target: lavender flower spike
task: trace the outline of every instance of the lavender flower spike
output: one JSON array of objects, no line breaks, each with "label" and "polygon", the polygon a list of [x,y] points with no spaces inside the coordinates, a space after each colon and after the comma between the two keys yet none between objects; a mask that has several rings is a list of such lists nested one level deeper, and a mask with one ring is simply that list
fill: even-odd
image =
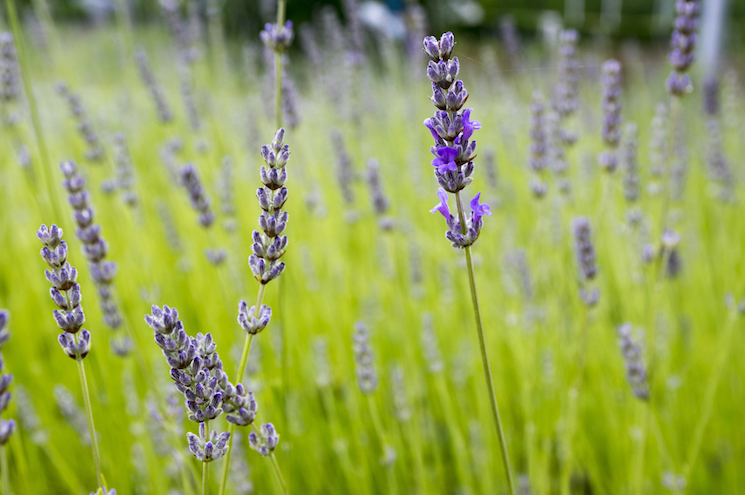
[{"label": "lavender flower spike", "polygon": [[701,4],[695,0],[677,0],[675,5],[677,15],[673,24],[673,31],[671,37],[669,59],[673,69],[666,82],[666,86],[671,95],[680,97],[692,90],[690,77],[687,73],[695,58],[694,52],[697,40],[696,31],[698,27]]},{"label": "lavender flower spike", "polygon": [[279,128],[272,143],[262,147],[261,153],[265,162],[260,171],[261,182],[265,185],[257,189],[257,196],[262,212],[258,222],[264,234],[257,231],[253,231],[252,253],[249,257],[249,265],[255,277],[261,284],[265,284],[279,276],[285,268],[285,263],[279,260],[284,255],[288,242],[287,235],[282,235],[286,228],[289,216],[288,212],[281,210],[288,197],[288,190],[284,185],[287,178],[286,166],[290,155],[289,146],[283,143],[285,129]]},{"label": "lavender flower spike", "polygon": [[621,136],[621,64],[615,60],[608,60],[602,66],[602,86],[603,90],[602,103],[603,115],[602,136],[607,149],[600,154],[599,163],[603,169],[610,173],[614,172],[618,164],[617,149],[619,145]]},{"label": "lavender flower spike", "polygon": [[[572,228],[574,233],[575,243],[575,249],[581,283],[584,284],[593,280],[597,276],[596,254],[592,238],[592,231],[589,218],[585,217],[575,217],[572,222]],[[597,289],[589,291],[583,287],[580,290],[580,296],[588,306],[594,306],[597,302],[599,298],[599,293]]]},{"label": "lavender flower spike", "polygon": [[[71,160],[59,164],[65,178],[62,185],[68,193],[68,201],[73,209],[72,219],[77,223],[76,236],[83,244],[82,251],[87,260],[92,280],[96,286],[99,299],[99,305],[104,316],[104,323],[113,331],[117,332],[123,321],[113,294],[115,288],[114,279],[117,269],[116,263],[105,260],[108,252],[108,244],[101,235],[101,226],[94,223],[95,212],[89,201],[89,194],[86,188],[85,180],[78,172],[76,163]],[[126,357],[131,347],[131,343],[128,338],[117,336],[111,342],[112,346],[118,355]]]},{"label": "lavender flower spike", "polygon": [[272,423],[261,424],[260,432],[260,436],[252,431],[249,435],[249,444],[253,450],[257,451],[261,455],[265,457],[271,455],[274,451],[279,441],[279,435]]},{"label": "lavender flower spike", "polygon": [[377,387],[378,379],[374,364],[372,350],[370,343],[370,333],[366,326],[361,322],[356,322],[353,337],[353,347],[357,371],[357,380],[360,391],[364,394],[370,394],[374,393]]},{"label": "lavender flower spike", "polygon": [[618,327],[619,343],[620,349],[625,362],[627,379],[632,388],[634,395],[641,400],[649,400],[650,394],[648,380],[647,371],[642,358],[642,349],[641,345],[631,339],[632,326],[628,323],[624,323]]},{"label": "lavender flower spike", "polygon": [[267,23],[264,28],[260,33],[260,37],[263,43],[272,51],[280,53],[286,50],[291,44],[294,38],[293,23],[288,19],[283,26],[279,26],[276,24]]},{"label": "lavender flower spike", "polygon": [[[13,374],[0,375],[0,415],[6,410],[10,402],[12,395],[8,389],[13,380]],[[7,443],[15,428],[15,422],[13,419],[7,420],[0,418],[0,446],[3,446]],[[0,352],[11,336],[6,327],[9,320],[9,312],[6,310],[0,310]],[[0,374],[4,367],[4,360],[2,354],[0,353]]]},{"label": "lavender flower spike", "polygon": [[52,284],[49,292],[52,299],[59,308],[52,313],[57,324],[64,332],[58,336],[58,341],[64,352],[72,359],[84,359],[90,351],[90,332],[82,328],[85,318],[82,307],[80,303],[82,298],[79,284],[77,282],[77,270],[67,261],[68,251],[66,242],[62,240],[62,229],[53,224],[50,228],[43,224],[37,232],[37,236],[44,246],[41,250],[40,254],[50,269],[45,270],[46,279]]}]

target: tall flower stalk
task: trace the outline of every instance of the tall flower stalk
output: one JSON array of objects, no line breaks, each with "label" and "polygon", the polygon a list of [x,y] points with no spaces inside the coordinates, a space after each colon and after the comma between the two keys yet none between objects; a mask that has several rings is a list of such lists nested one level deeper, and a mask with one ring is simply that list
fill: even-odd
[{"label": "tall flower stalk", "polygon": [[63,332],[58,337],[58,341],[64,353],[76,361],[86,410],[92,452],[98,487],[108,493],[102,473],[100,457],[86,375],[83,360],[89,353],[91,344],[91,335],[89,331],[82,328],[85,318],[81,304],[82,295],[77,279],[77,270],[67,261],[68,249],[66,242],[62,240],[63,230],[54,224],[50,228],[43,224],[37,231],[37,237],[43,245],[40,254],[49,267],[45,272],[46,280],[52,284],[49,292],[52,299],[59,308],[53,312],[54,319]]},{"label": "tall flower stalk", "polygon": [[[263,303],[267,284],[281,275],[285,267],[285,263],[279,259],[284,255],[288,240],[284,234],[290,214],[282,209],[288,197],[288,190],[284,185],[287,179],[286,165],[290,155],[289,146],[283,142],[285,130],[280,127],[271,143],[262,147],[261,153],[265,163],[260,170],[260,176],[263,186],[257,189],[256,193],[262,212],[259,218],[259,225],[262,232],[254,230],[252,236],[252,253],[249,257],[249,265],[254,276],[259,283],[256,304],[250,307],[244,300],[240,300],[238,322],[246,333],[243,349],[237,370],[236,381],[240,381],[244,374],[254,336],[266,328],[271,319],[272,309]],[[269,452],[265,454],[263,450],[256,450],[263,455],[270,457],[282,489],[286,492],[287,488],[271,447]],[[223,467],[219,493],[223,495],[227,482],[230,454],[228,450]],[[228,429],[232,435],[233,425]]]},{"label": "tall flower stalk", "polygon": [[[479,237],[483,224],[483,217],[491,214],[489,205],[479,203],[480,192],[469,203],[472,213],[466,214],[460,192],[472,182],[476,144],[475,140],[469,141],[475,130],[480,129],[481,123],[471,120],[472,109],[463,109],[468,93],[462,81],[457,79],[459,71],[459,59],[451,55],[455,42],[452,32],[442,34],[439,41],[433,36],[424,37],[423,47],[430,59],[427,72],[432,84],[432,94],[430,98],[436,109],[434,116],[425,120],[424,124],[430,131],[436,144],[430,150],[435,157],[431,162],[440,187],[438,194],[440,201],[430,212],[441,212],[448,226],[446,236],[453,246],[464,250],[483,368],[488,390],[494,423],[499,439],[503,463],[510,495],[514,494],[514,487],[506,441],[500,417],[487,351],[472,262],[471,247]],[[457,217],[452,215],[448,205],[449,193],[454,194],[457,207]]]},{"label": "tall flower stalk", "polygon": [[[7,420],[0,418],[0,467],[2,480],[3,494],[10,494],[9,470],[6,446],[15,428],[15,422],[13,419]],[[12,395],[8,389],[13,379],[13,374],[0,375],[0,413],[4,412],[10,403]],[[9,318],[9,314],[7,310],[0,310],[0,351],[10,338],[10,334],[6,328]],[[4,359],[0,352],[0,373],[4,367]]]}]

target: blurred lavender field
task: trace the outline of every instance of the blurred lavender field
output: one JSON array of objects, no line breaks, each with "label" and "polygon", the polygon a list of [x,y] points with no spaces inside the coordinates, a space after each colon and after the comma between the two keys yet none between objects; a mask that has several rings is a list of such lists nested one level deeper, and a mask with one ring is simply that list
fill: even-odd
[{"label": "blurred lavender field", "polygon": [[741,2],[679,0],[652,2],[540,2],[527,7],[503,2],[323,2],[208,0],[91,0],[67,2],[5,0],[0,28],[0,481],[0,494],[247,494],[251,493],[544,494],[741,493],[745,487],[745,431],[742,424],[745,290],[742,207],[745,149]]}]

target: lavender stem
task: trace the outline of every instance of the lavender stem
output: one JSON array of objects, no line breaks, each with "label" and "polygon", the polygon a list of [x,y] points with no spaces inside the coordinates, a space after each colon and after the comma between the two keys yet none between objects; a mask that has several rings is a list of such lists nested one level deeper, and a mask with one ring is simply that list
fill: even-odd
[{"label": "lavender stem", "polygon": [[[208,490],[209,468],[210,462],[203,462],[202,477],[202,495],[208,495]],[[204,421],[205,427],[205,431],[210,432],[209,425],[209,419]],[[226,459],[225,466],[229,465],[228,464]],[[232,437],[232,428],[230,431]],[[231,422],[231,426],[234,426]]]},{"label": "lavender stem", "polygon": [[[273,451],[270,457],[274,472],[280,485],[282,492],[286,495],[290,494],[289,493],[286,482],[283,476],[275,455]],[[281,0],[280,3],[284,3]]]},{"label": "lavender stem", "polygon": [[[91,447],[93,454],[94,464],[96,471],[97,483],[107,494],[107,489],[104,483],[101,467],[100,454],[99,455],[98,441],[96,435],[89,391],[86,376],[83,359],[79,357],[76,359],[83,396],[85,408],[86,409]],[[78,339],[78,335],[74,333],[73,337],[77,347]]]},{"label": "lavender stem", "polygon": [[[464,246],[469,282],[480,348],[481,357],[489,394],[493,418],[496,428],[500,444],[504,469],[507,477],[509,495],[514,495],[514,484],[509,459],[507,447],[502,425],[491,372],[486,346],[473,269],[470,246]],[[460,191],[455,193],[458,212],[464,235],[466,226],[464,211],[460,195]]]},{"label": "lavender stem", "polygon": [[10,488],[8,459],[7,455],[6,446],[4,444],[0,450],[0,469],[2,473],[2,485],[4,494],[10,494]]},{"label": "lavender stem", "polygon": [[[275,53],[275,68],[276,80],[275,85],[276,107],[276,128],[278,129],[282,128],[282,73],[283,69],[282,62],[282,51],[277,50]],[[278,0],[277,26],[279,31],[281,31],[285,22],[286,0]]]}]

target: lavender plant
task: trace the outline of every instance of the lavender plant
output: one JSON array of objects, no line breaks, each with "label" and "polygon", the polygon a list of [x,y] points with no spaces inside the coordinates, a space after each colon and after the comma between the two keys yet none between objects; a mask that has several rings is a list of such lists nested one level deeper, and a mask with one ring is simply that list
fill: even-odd
[{"label": "lavender plant", "polygon": [[[0,466],[2,481],[3,493],[10,493],[9,469],[6,446],[15,428],[15,421],[12,419],[7,420],[0,417]],[[9,387],[13,380],[13,374],[0,375],[0,415],[9,407],[12,396]],[[5,364],[1,350],[10,339],[10,334],[7,328],[9,320],[9,312],[6,310],[0,310],[0,373],[2,373]]]},{"label": "lavender plant", "polygon": [[166,99],[163,89],[156,79],[150,67],[145,50],[140,50],[135,55],[137,64],[141,78],[150,93],[158,114],[159,119],[163,123],[167,123],[173,121],[173,115],[170,107]]},{"label": "lavender plant", "polygon": [[72,217],[77,226],[76,237],[83,243],[81,251],[88,261],[91,278],[96,287],[99,300],[99,305],[104,317],[104,323],[114,332],[114,336],[111,340],[112,347],[117,355],[124,357],[130,352],[131,342],[127,337],[118,335],[123,320],[114,296],[115,290],[114,278],[117,270],[117,263],[106,260],[109,245],[101,235],[101,226],[94,223],[95,213],[90,201],[90,196],[86,188],[86,181],[78,172],[76,163],[71,160],[60,164],[60,168],[65,178],[62,184],[68,195],[68,202],[73,209]]},{"label": "lavender plant", "polygon": [[378,224],[381,229],[385,231],[391,230],[394,226],[394,220],[387,213],[390,207],[389,201],[385,193],[380,175],[380,167],[379,163],[376,159],[372,158],[368,161],[366,178],[372,201],[374,211],[378,219]]},{"label": "lavender plant", "polygon": [[547,191],[547,185],[543,180],[543,174],[548,165],[548,139],[544,112],[545,108],[543,94],[539,91],[534,91],[530,106],[531,115],[530,126],[530,133],[531,143],[529,149],[530,153],[528,163],[528,167],[535,177],[530,183],[530,187],[535,197],[540,198],[544,196]]},{"label": "lavender plant", "polygon": [[671,50],[669,54],[669,61],[673,68],[666,82],[666,86],[671,95],[679,97],[693,90],[690,77],[687,73],[695,58],[695,50],[697,39],[696,31],[698,27],[701,4],[695,0],[678,0],[675,5],[676,17],[673,23],[673,30],[670,43]]},{"label": "lavender plant", "polygon": [[[180,177],[181,183],[186,190],[192,207],[198,214],[198,223],[208,232],[214,222],[215,216],[211,206],[212,204],[211,199],[207,196],[196,165],[192,163],[187,163],[180,170]],[[205,255],[210,262],[215,266],[219,266],[225,259],[227,252],[224,248],[206,248]]]},{"label": "lavender plant", "polygon": [[645,401],[649,400],[650,395],[646,368],[643,361],[642,354],[642,349],[639,343],[633,341],[631,337],[632,327],[630,323],[624,323],[617,328],[621,353],[625,362],[626,372],[627,379],[632,388],[634,395],[638,398]]},{"label": "lavender plant", "polygon": [[638,167],[638,132],[636,123],[627,123],[625,130],[625,138],[622,147],[622,168],[624,173],[623,178],[623,185],[624,197],[628,203],[633,203],[638,200],[640,193],[640,179]]},{"label": "lavender plant", "polygon": [[[285,263],[279,259],[284,255],[288,242],[288,237],[284,234],[290,213],[281,210],[288,197],[288,189],[284,185],[287,179],[286,165],[290,156],[289,146],[284,143],[285,130],[280,127],[271,143],[262,147],[261,152],[265,164],[260,168],[260,178],[263,186],[257,189],[257,198],[262,211],[258,221],[262,232],[254,230],[252,236],[253,242],[248,262],[252,272],[259,284],[256,304],[250,307],[243,299],[239,304],[238,322],[246,333],[243,349],[237,371],[237,382],[244,375],[253,339],[259,333],[269,325],[272,314],[271,308],[263,303],[267,284],[281,275],[285,267]],[[230,454],[228,453],[224,464],[219,493],[223,494],[227,483]],[[286,492],[286,486],[275,457],[271,455],[271,460],[281,486]],[[231,425],[229,432],[233,433]]]},{"label": "lavender plant", "polygon": [[[439,41],[433,36],[424,37],[423,47],[429,58],[427,73],[432,83],[432,102],[437,109],[434,116],[425,120],[424,124],[430,131],[436,145],[430,149],[435,158],[431,162],[440,187],[438,194],[440,202],[431,212],[440,212],[446,220],[448,228],[446,236],[453,246],[464,249],[483,368],[487,384],[494,423],[499,439],[509,495],[514,494],[514,487],[505,437],[501,423],[485,341],[475,282],[471,252],[471,247],[477,239],[483,225],[482,218],[491,214],[489,205],[479,203],[480,193],[476,194],[469,204],[472,211],[469,219],[462,206],[461,191],[472,181],[476,144],[475,140],[469,142],[475,130],[482,128],[480,122],[471,120],[472,109],[463,109],[468,93],[463,82],[457,78],[459,71],[459,59],[451,55],[455,44],[453,33],[447,32],[442,35]],[[456,218],[451,214],[448,204],[448,193],[454,193],[458,212]]]},{"label": "lavender plant", "polygon": [[622,104],[620,100],[621,94],[621,63],[615,60],[608,60],[602,66],[602,106],[603,112],[602,135],[604,143],[607,149],[599,155],[599,165],[608,173],[613,173],[617,167],[618,163],[617,149],[621,139],[621,112]]},{"label": "lavender plant", "polygon": [[102,163],[105,157],[105,151],[98,134],[95,130],[93,123],[83,105],[80,97],[76,94],[70,91],[68,87],[65,83],[61,82],[57,84],[57,90],[60,95],[66,99],[71,113],[77,124],[77,130],[86,143],[87,147],[85,154],[86,159],[94,163]]},{"label": "lavender plant", "polygon": [[77,269],[67,261],[68,253],[67,243],[62,239],[63,231],[56,224],[49,227],[42,225],[37,231],[37,237],[44,246],[39,253],[50,269],[45,270],[45,277],[52,286],[49,292],[51,298],[60,309],[53,311],[54,319],[63,332],[58,337],[58,341],[64,353],[76,361],[86,410],[90,440],[98,486],[106,492],[107,488],[102,475],[101,464],[92,411],[90,397],[83,360],[90,353],[91,335],[89,331],[82,328],[85,318],[80,302],[82,298],[80,286],[77,282]]},{"label": "lavender plant", "polygon": [[150,314],[145,316],[145,321],[154,331],[155,341],[162,350],[170,369],[170,375],[177,390],[184,394],[188,419],[199,424],[198,435],[188,431],[187,436],[189,450],[203,465],[202,493],[206,495],[209,476],[209,463],[222,457],[228,452],[231,432],[218,432],[209,428],[211,421],[226,412],[226,419],[231,425],[248,426],[253,422],[257,409],[257,404],[252,393],[245,390],[242,384],[233,385],[228,380],[211,334],[198,333],[195,338],[188,336],[175,308],[153,306]]},{"label": "lavender plant", "polygon": [[576,257],[580,279],[580,296],[587,306],[591,307],[597,304],[600,294],[597,288],[591,289],[587,287],[595,278],[597,274],[596,254],[592,237],[592,231],[589,218],[585,217],[575,217],[572,222],[572,228],[574,235],[574,243]]}]

